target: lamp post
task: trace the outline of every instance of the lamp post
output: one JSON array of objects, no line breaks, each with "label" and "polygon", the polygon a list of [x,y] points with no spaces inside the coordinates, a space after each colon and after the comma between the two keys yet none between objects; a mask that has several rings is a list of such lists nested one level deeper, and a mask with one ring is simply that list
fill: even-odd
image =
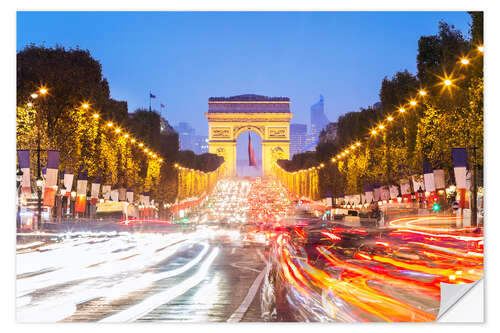
[{"label": "lamp post", "polygon": [[65,215],[65,211],[66,205],[64,204],[66,200],[66,193],[67,191],[63,183],[60,190],[61,198],[61,219],[63,219]]},{"label": "lamp post", "polygon": [[41,202],[42,190],[43,180],[41,177],[40,165],[39,156],[40,152],[38,149],[38,175],[36,180],[37,194],[37,222],[34,227],[35,232],[36,231],[42,228],[41,211],[42,213],[42,200]]},{"label": "lamp post", "polygon": [[424,191],[422,189],[420,185],[419,188],[417,191],[418,200],[419,204],[419,208],[422,208],[422,199]]},{"label": "lamp post", "polygon": [[[40,132],[41,122],[40,115],[37,109],[37,121],[38,119],[37,129],[37,177],[36,181],[38,198],[37,203],[37,212],[38,210],[37,222],[34,227],[35,232],[42,227],[41,216],[42,206],[42,202],[41,200],[43,180],[41,176],[40,151],[41,153],[40,141],[41,143]],[[41,87],[37,93],[32,93],[31,96],[32,99],[35,100],[40,96],[44,96],[49,92],[45,87]],[[30,102],[31,106],[34,104]]]},{"label": "lamp post", "polygon": [[20,167],[18,166],[17,172],[16,175],[16,182],[17,188],[18,200],[17,204],[18,204],[17,208],[16,225],[17,229],[19,230],[21,227],[20,211],[21,209],[21,184],[23,173]]},{"label": "lamp post", "polygon": [[72,191],[71,194],[71,198],[70,205],[72,209],[71,210],[72,217],[75,218],[75,203],[76,195],[76,191]]}]

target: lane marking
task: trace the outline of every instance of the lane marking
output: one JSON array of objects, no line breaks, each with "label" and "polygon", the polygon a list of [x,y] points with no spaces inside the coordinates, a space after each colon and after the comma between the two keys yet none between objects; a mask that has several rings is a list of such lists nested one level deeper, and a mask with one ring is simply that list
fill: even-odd
[{"label": "lane marking", "polygon": [[243,266],[238,265],[241,264],[248,264],[248,262],[238,262],[230,264],[230,266],[241,269],[244,269],[253,271],[258,273],[262,272],[260,270],[249,267]]},{"label": "lane marking", "polygon": [[257,253],[265,264],[266,264],[267,266],[268,262],[260,250],[261,249],[257,249]]},{"label": "lane marking", "polygon": [[246,296],[243,301],[237,309],[229,318],[226,322],[240,322],[243,317],[247,311],[254,298],[261,283],[266,273],[267,268],[266,266],[259,274],[251,286]]}]

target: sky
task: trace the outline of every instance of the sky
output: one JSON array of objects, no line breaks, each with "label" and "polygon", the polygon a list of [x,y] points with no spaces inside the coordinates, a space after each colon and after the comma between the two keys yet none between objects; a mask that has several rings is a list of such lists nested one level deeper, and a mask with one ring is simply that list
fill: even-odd
[{"label": "sky", "polygon": [[470,17],[464,12],[204,12],[17,12],[17,51],[31,43],[52,47],[57,44],[69,48],[78,47],[89,50],[92,56],[102,64],[103,74],[108,80],[112,98],[127,101],[129,112],[149,105],[149,90],[158,97],[152,101],[153,108],[160,110],[160,103],[167,105],[162,114],[173,126],[182,121],[190,123],[200,135],[207,135],[208,128],[205,116],[208,98],[214,96],[230,96],[249,93],[270,96],[285,96],[291,98],[292,123],[305,123],[310,127],[310,106],[319,100],[319,95],[323,93],[325,100],[325,112],[330,121],[336,121],[339,115],[376,103],[382,79],[404,69],[416,74],[416,59],[419,36],[437,34],[440,19],[452,24],[468,36]]}]

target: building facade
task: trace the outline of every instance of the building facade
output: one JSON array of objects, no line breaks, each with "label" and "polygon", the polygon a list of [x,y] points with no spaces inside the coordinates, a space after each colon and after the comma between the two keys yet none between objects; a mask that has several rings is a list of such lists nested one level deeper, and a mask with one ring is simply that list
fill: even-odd
[{"label": "building facade", "polygon": [[322,129],[323,129],[328,125],[329,121],[324,112],[324,100],[323,95],[320,95],[320,99],[318,102],[311,106],[310,111],[311,126],[311,130],[310,134],[313,135],[315,140],[318,139],[320,133]]},{"label": "building facade", "polygon": [[290,124],[290,158],[294,155],[302,152],[306,146],[307,128],[307,124]]}]

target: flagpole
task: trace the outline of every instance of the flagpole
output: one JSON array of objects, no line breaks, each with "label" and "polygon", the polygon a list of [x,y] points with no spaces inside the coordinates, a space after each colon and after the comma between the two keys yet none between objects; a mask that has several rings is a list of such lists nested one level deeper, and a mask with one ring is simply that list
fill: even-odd
[{"label": "flagpole", "polygon": [[149,98],[149,110],[151,113],[151,91],[150,89]]}]

